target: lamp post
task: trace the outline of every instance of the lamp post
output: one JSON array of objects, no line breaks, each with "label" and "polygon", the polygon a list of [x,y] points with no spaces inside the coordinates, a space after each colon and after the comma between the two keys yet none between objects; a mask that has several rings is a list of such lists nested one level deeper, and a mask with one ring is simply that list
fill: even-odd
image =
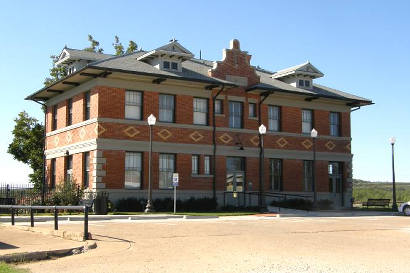
[{"label": "lamp post", "polygon": [[267,211],[266,210],[266,202],[264,194],[264,182],[263,184],[264,176],[264,145],[263,138],[266,133],[266,128],[262,123],[259,127],[259,131],[260,141],[259,146],[260,146],[259,167],[259,201],[258,199],[259,204],[259,208],[261,212]]},{"label": "lamp post", "polygon": [[155,124],[156,122],[156,118],[152,113],[147,119],[149,127],[149,139],[150,143],[149,156],[149,169],[148,178],[149,182],[148,191],[148,197],[146,206],[145,213],[149,213],[154,211],[154,209],[152,201],[152,191],[151,174],[151,170],[152,150],[152,128]]},{"label": "lamp post", "polygon": [[315,172],[316,158],[316,139],[318,135],[318,131],[313,128],[311,131],[311,136],[313,144],[313,160],[312,173],[312,177],[313,181],[312,181],[313,199],[313,207],[316,208],[317,206],[317,201],[316,182],[316,176]]},{"label": "lamp post", "polygon": [[391,137],[389,140],[392,147],[392,174],[393,194],[393,198],[392,209],[393,211],[397,211],[396,195],[395,179],[395,175],[394,158],[394,145],[396,141],[396,139],[395,137]]}]

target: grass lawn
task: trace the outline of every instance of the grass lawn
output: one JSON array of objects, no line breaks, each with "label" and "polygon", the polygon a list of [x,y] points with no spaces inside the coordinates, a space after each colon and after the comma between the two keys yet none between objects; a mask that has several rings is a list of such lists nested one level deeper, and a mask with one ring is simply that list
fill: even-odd
[{"label": "grass lawn", "polygon": [[30,271],[23,269],[19,269],[12,265],[1,262],[0,263],[0,273],[27,273]]}]

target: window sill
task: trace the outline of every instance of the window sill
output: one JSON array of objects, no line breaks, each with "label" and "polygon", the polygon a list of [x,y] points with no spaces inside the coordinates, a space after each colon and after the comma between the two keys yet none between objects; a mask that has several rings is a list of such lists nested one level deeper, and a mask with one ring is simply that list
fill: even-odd
[{"label": "window sill", "polygon": [[211,178],[214,176],[210,174],[209,175],[205,174],[204,174],[192,174],[191,177],[194,178]]},{"label": "window sill", "polygon": [[256,117],[248,117],[248,119],[252,120],[256,120],[257,122],[258,118]]},{"label": "window sill", "polygon": [[216,112],[215,116],[218,117],[225,117],[225,114],[217,114]]}]

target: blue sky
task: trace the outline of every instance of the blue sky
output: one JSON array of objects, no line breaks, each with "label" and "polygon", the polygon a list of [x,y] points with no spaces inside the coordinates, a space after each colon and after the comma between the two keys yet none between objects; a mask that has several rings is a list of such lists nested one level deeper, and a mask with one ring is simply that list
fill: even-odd
[{"label": "blue sky", "polygon": [[410,181],[409,161],[407,154],[410,150],[410,94],[409,90],[410,38],[409,1],[179,1],[71,1],[3,1],[0,5],[0,80],[3,97],[0,109],[0,183],[27,183],[28,167],[13,160],[6,150],[12,138],[13,120],[22,109],[43,121],[43,116],[38,105],[23,98],[41,88],[43,80],[48,74],[51,64],[49,56],[60,52],[64,45],[74,48],[88,47],[87,34],[91,34],[100,42],[106,53],[113,52],[112,44],[114,35],[118,35],[125,45],[130,38],[135,41],[144,49],[151,49],[167,43],[170,38],[175,37],[187,48],[198,56],[201,49],[203,59],[220,60],[222,56],[222,49],[228,47],[230,39],[235,38],[241,40],[241,48],[253,55],[251,63],[273,71],[302,63],[309,60],[326,75],[315,82],[372,99],[376,104],[352,113],[352,150],[354,154],[353,169],[354,177],[376,181],[391,181],[391,164],[389,136],[396,135],[396,181]]}]

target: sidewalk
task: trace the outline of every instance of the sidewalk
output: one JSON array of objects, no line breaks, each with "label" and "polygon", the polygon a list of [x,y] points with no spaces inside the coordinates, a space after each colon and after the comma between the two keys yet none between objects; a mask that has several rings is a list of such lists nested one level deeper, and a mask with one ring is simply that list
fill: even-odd
[{"label": "sidewalk", "polygon": [[0,225],[0,261],[19,261],[33,259],[40,259],[41,257],[60,256],[76,249],[79,251],[84,248],[85,242],[73,241],[60,238],[35,232],[31,232],[17,229],[17,228],[9,226]]}]

